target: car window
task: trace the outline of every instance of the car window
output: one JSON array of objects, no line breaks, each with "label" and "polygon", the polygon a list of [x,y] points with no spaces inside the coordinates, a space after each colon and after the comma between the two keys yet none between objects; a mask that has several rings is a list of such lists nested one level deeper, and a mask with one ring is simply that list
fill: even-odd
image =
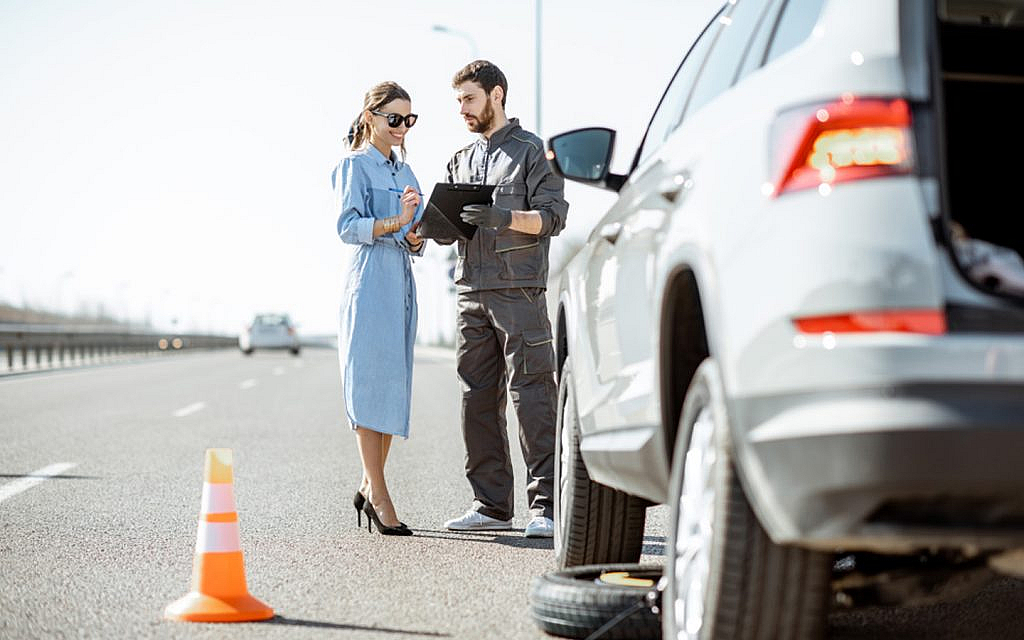
[{"label": "car window", "polygon": [[788,0],[777,23],[765,63],[769,62],[794,48],[809,37],[819,16],[824,0]]},{"label": "car window", "polygon": [[638,156],[638,163],[642,162],[658,148],[679,123],[688,92],[719,27],[718,19],[722,12],[720,10],[691,47],[664,94],[649,125]]},{"label": "car window", "polygon": [[761,17],[755,33],[748,46],[741,66],[737,73],[735,83],[753,71],[761,67],[764,59],[767,45],[774,29],[783,0],[771,0]]},{"label": "car window", "polygon": [[757,0],[741,0],[732,6],[732,11],[718,19],[722,27],[703,66],[685,109],[687,115],[694,113],[731,86],[732,81],[748,44],[758,24],[764,9],[764,2]]}]

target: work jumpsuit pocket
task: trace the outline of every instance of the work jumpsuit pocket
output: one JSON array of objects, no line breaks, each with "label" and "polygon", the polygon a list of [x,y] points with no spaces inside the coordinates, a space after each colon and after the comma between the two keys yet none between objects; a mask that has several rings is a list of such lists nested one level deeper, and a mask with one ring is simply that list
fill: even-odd
[{"label": "work jumpsuit pocket", "polygon": [[458,240],[456,244],[457,250],[457,255],[456,262],[454,266],[453,277],[453,281],[457,284],[463,284],[467,281],[466,266],[466,261],[467,243],[462,240]]},{"label": "work jumpsuit pocket", "polygon": [[539,277],[543,256],[538,236],[516,232],[512,232],[495,237],[495,252],[499,265],[499,278],[506,280],[534,280]]},{"label": "work jumpsuit pocket", "polygon": [[522,334],[523,346],[523,373],[529,375],[548,373],[552,373],[555,367],[552,335],[549,329],[524,330]]}]

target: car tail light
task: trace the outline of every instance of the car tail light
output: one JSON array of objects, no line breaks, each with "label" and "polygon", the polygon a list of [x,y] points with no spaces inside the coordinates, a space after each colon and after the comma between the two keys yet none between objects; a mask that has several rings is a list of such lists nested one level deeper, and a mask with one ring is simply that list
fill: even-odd
[{"label": "car tail light", "polygon": [[287,329],[287,333],[290,335],[295,335],[295,329],[292,327],[288,327]]},{"label": "car tail light", "polygon": [[773,148],[777,154],[773,166],[773,195],[814,187],[827,194],[834,183],[884,176],[908,174],[914,170],[910,107],[904,99],[857,98],[845,94],[840,100],[810,107],[803,107],[782,113],[773,127]]},{"label": "car tail light", "polygon": [[794,323],[800,332],[812,334],[829,333],[887,332],[917,333],[937,335],[945,333],[947,328],[945,315],[942,310],[924,309],[914,310],[894,310],[859,312],[835,315],[795,318]]}]

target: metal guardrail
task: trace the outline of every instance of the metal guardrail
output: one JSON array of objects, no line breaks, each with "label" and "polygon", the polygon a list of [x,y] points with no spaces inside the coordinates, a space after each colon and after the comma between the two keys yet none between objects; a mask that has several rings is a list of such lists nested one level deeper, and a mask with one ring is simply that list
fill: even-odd
[{"label": "metal guardrail", "polygon": [[77,326],[0,324],[0,351],[4,352],[0,364],[0,375],[7,373],[52,369],[120,360],[130,357],[183,352],[196,349],[213,349],[237,347],[237,338],[228,336],[162,333],[147,331],[133,331],[109,326]]}]

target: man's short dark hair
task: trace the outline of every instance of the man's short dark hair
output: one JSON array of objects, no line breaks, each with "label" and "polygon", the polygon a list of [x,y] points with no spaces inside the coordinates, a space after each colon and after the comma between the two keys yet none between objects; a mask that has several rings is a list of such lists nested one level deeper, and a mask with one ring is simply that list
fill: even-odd
[{"label": "man's short dark hair", "polygon": [[486,60],[475,60],[458,71],[453,78],[452,87],[456,88],[461,84],[468,81],[475,82],[481,85],[487,95],[490,95],[495,87],[500,86],[503,90],[502,105],[504,109],[508,91],[508,87],[506,77],[496,65]]}]

